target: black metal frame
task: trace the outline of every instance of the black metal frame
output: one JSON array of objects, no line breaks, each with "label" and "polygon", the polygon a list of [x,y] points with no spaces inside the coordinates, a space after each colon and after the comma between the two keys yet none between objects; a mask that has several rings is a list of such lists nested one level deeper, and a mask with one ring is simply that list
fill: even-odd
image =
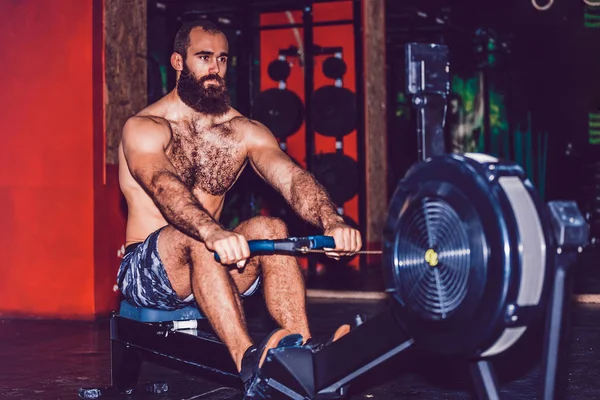
[{"label": "black metal frame", "polygon": [[206,375],[213,379],[229,383],[239,384],[239,377],[234,364],[225,345],[219,340],[210,327],[207,320],[199,321],[199,329],[188,331],[169,331],[157,324],[145,323],[115,315],[111,316],[110,327],[111,353],[111,384],[122,392],[137,386],[138,375],[142,361],[156,361],[178,370]]},{"label": "black metal frame", "polygon": [[[450,92],[448,46],[430,44],[406,43],[406,57],[407,93],[412,95],[412,103],[417,112],[417,151],[419,160],[423,161],[431,157],[438,156],[448,153],[446,147],[444,135],[444,129],[447,105],[446,100]],[[415,71],[417,64],[421,71]],[[432,77],[434,82],[428,82]],[[434,64],[433,68],[427,64]]]},{"label": "black metal frame", "polygon": [[[352,381],[376,366],[411,349],[414,342],[408,335],[395,316],[392,306],[371,320],[357,327],[349,334],[315,352],[305,348],[274,349],[270,351],[263,369],[270,386],[281,392],[283,387],[295,392],[302,392],[309,398],[337,398],[343,396]],[[226,346],[214,334],[207,321],[199,321],[199,329],[190,331],[169,331],[159,324],[146,323],[130,319],[114,314],[110,320],[111,360],[111,388],[83,390],[98,390],[106,396],[141,391],[143,386],[138,386],[138,378],[143,361],[156,363],[181,371],[199,375],[237,387],[242,385]],[[282,369],[280,365],[287,365],[287,370]],[[347,348],[353,348],[354,352],[348,352]],[[292,358],[289,352],[297,353]],[[376,342],[371,339],[377,337]]]},{"label": "black metal frame", "polygon": [[242,8],[246,7],[250,12],[278,12],[294,10],[299,10],[307,6],[319,3],[342,2],[351,1],[360,3],[360,0],[211,0],[159,0],[168,7],[177,6],[180,10],[191,9],[189,8],[199,9],[206,14],[235,12]]},{"label": "black metal frame", "polygon": [[[367,193],[367,185],[365,177],[366,173],[365,169],[366,165],[366,161],[365,148],[366,144],[365,137],[365,102],[363,41],[363,27],[361,22],[363,18],[362,1],[353,1],[354,31],[355,55],[355,74],[356,102],[358,113],[356,127],[357,125],[356,135],[358,144],[357,149],[357,160],[359,167],[359,171],[362,171],[362,179],[359,180],[359,199],[366,199]],[[365,200],[363,200],[358,209],[358,225],[362,228],[366,227],[368,221]],[[367,255],[361,254],[359,260],[360,270],[365,271],[367,267]]]}]

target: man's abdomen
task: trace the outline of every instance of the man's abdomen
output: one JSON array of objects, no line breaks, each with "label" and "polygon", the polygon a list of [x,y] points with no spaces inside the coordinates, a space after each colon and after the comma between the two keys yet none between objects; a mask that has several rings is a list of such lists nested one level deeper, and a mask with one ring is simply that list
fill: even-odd
[{"label": "man's abdomen", "polygon": [[152,233],[168,224],[160,212],[155,206],[153,209],[141,210],[129,208],[126,231],[126,245],[143,241]]}]

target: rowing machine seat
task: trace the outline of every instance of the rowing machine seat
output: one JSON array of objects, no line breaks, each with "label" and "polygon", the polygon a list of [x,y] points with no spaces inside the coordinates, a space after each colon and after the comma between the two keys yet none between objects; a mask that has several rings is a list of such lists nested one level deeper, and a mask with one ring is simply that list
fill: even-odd
[{"label": "rowing machine seat", "polygon": [[121,300],[119,315],[122,317],[131,319],[142,322],[155,322],[176,321],[200,319],[206,318],[194,304],[177,310],[169,311],[135,306],[126,300]]}]

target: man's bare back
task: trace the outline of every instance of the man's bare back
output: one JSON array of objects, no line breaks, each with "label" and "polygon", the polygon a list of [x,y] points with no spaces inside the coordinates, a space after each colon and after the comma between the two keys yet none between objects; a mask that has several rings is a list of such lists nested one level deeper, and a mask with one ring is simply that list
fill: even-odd
[{"label": "man's bare back", "polygon": [[[252,132],[254,123],[232,108],[227,114],[212,119],[197,115],[192,117],[182,118],[168,106],[174,101],[166,97],[142,111],[128,122],[135,126],[148,126],[165,136],[165,153],[182,181],[215,220],[220,218],[224,202],[224,196],[237,180],[247,163],[247,151],[245,141]],[[168,224],[157,206],[131,174],[122,146],[119,146],[119,176],[121,189],[127,201],[128,207],[128,216],[126,236],[126,245],[142,241],[152,232]]]}]

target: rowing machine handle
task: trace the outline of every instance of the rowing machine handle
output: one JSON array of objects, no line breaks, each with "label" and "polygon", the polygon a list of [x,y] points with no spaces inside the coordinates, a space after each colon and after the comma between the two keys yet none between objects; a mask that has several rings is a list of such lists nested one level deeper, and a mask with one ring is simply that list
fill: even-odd
[{"label": "rowing machine handle", "polygon": [[[318,235],[320,236],[298,237],[293,237],[284,239],[268,240],[249,240],[248,243],[251,255],[256,253],[271,254],[277,251],[292,252],[298,251],[298,250],[303,247],[313,250],[311,249],[336,248],[334,237]],[[214,256],[216,261],[220,263],[220,258],[215,251]]]}]

